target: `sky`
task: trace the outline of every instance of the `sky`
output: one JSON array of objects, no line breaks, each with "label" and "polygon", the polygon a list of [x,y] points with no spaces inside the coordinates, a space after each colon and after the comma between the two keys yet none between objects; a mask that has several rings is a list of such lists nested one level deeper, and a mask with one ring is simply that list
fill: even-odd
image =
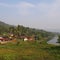
[{"label": "sky", "polygon": [[18,25],[18,24],[28,27],[42,29],[60,29],[60,0],[0,0],[0,21],[2,21],[12,25]]}]

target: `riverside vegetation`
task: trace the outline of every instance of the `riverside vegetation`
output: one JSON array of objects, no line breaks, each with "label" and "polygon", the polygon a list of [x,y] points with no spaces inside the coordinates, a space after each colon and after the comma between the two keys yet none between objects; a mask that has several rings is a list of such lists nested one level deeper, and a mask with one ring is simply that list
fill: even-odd
[{"label": "riverside vegetation", "polygon": [[60,43],[60,35],[58,35],[58,43]]}]

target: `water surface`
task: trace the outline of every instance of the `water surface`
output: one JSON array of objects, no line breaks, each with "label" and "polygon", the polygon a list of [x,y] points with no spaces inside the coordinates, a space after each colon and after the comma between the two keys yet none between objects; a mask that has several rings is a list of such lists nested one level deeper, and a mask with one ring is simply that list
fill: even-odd
[{"label": "water surface", "polygon": [[49,44],[60,45],[60,43],[56,43],[58,42],[57,38],[58,40],[58,36],[55,36],[55,37],[47,42]]}]

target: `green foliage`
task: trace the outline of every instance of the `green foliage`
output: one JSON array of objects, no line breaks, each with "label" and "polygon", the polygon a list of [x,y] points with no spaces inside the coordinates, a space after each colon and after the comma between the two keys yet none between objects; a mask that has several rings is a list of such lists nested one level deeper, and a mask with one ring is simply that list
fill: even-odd
[{"label": "green foliage", "polygon": [[60,34],[58,37],[58,43],[60,43]]},{"label": "green foliage", "polygon": [[31,36],[37,40],[42,40],[44,38],[48,38],[49,36],[53,36],[53,33],[42,30],[32,28],[26,27],[20,25],[16,26],[12,26],[4,23],[2,22],[0,22],[0,35],[3,35],[5,32],[8,36],[8,33],[11,33],[17,36],[18,39],[20,36]]},{"label": "green foliage", "polygon": [[9,31],[14,34],[18,36],[18,37],[23,36],[31,36],[35,37],[36,41],[37,39],[40,40],[43,38],[48,38],[49,36],[53,36],[53,33],[42,30],[36,29],[31,28],[18,25],[19,26],[14,27],[10,27]]},{"label": "green foliage", "polygon": [[27,42],[21,41],[20,42],[18,45],[10,43],[9,43],[5,45],[0,45],[0,60],[60,60],[60,46],[49,45],[47,44],[46,43],[44,40],[42,44],[40,44],[40,43],[36,41],[32,42],[28,42],[27,40]]}]

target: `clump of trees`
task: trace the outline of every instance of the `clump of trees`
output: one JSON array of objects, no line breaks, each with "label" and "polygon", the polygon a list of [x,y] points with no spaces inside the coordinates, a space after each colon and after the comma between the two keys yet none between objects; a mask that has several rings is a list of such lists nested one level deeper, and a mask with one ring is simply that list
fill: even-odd
[{"label": "clump of trees", "polygon": [[21,36],[31,36],[35,38],[37,40],[42,40],[40,39],[46,38],[47,39],[49,37],[53,36],[53,33],[42,30],[32,28],[26,27],[19,25],[17,26],[9,27],[9,32],[14,34],[15,35],[19,38]]},{"label": "clump of trees", "polygon": [[50,32],[49,32],[42,30],[32,28],[26,27],[20,25],[16,26],[11,26],[5,27],[7,26],[0,25],[0,35],[4,33],[7,33],[5,34],[10,33],[11,33],[17,36],[18,39],[20,36],[31,36],[35,38],[36,40],[40,40],[44,38],[47,38],[54,35]]},{"label": "clump of trees", "polygon": [[60,43],[60,34],[58,37],[58,43]]}]

